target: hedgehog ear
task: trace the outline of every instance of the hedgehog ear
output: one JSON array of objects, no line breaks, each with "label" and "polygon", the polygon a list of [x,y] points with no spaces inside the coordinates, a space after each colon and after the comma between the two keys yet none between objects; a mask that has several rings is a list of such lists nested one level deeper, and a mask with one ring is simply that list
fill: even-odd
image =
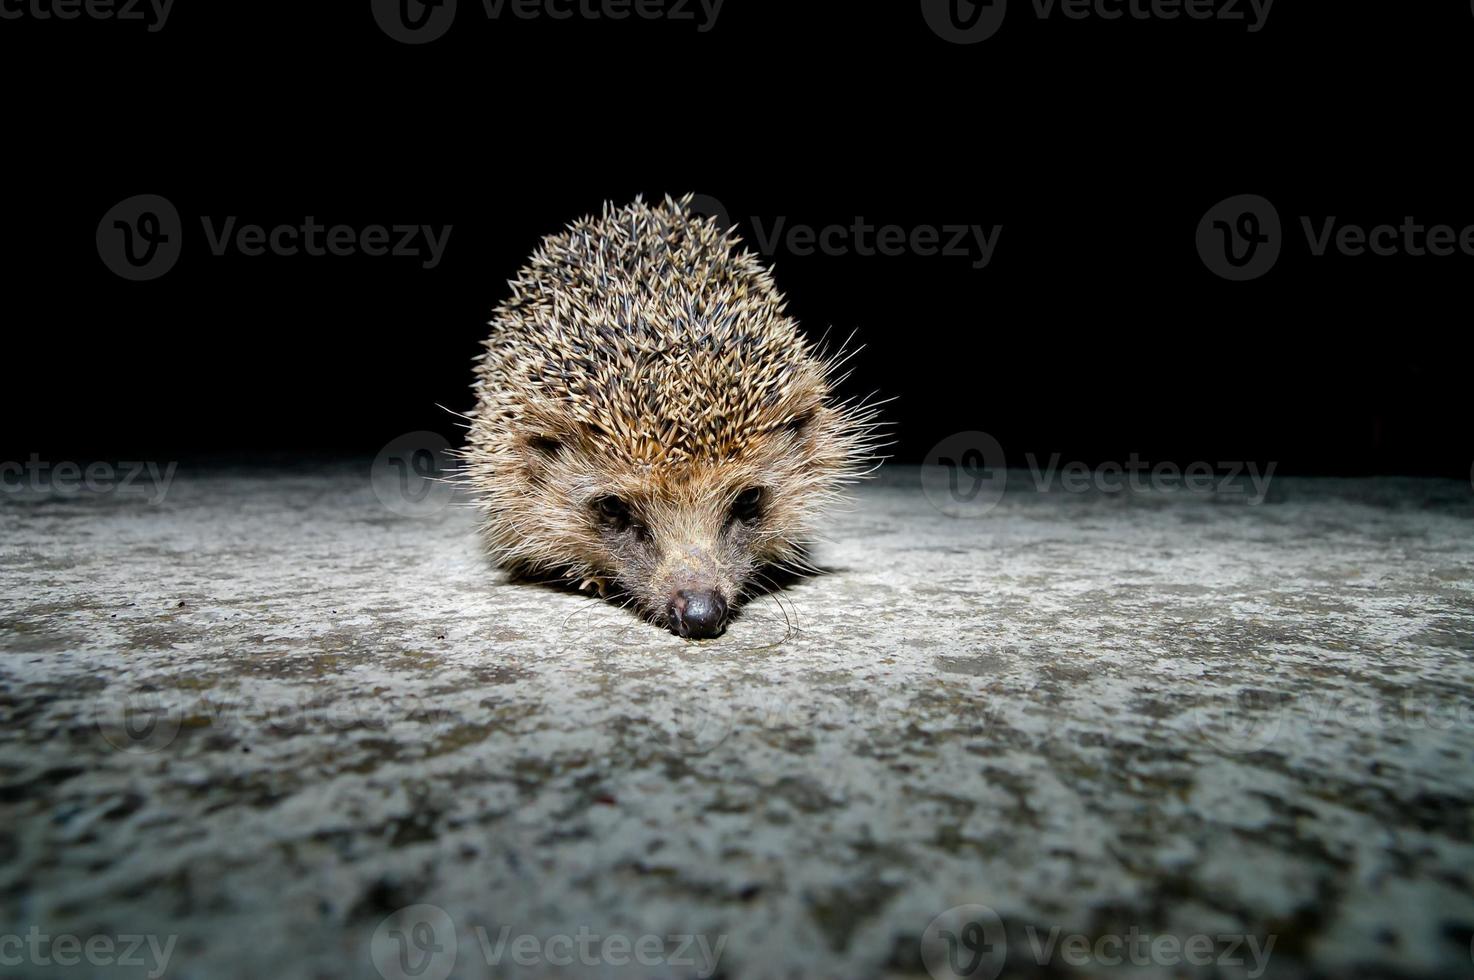
[{"label": "hedgehog ear", "polygon": [[818,412],[817,407],[810,407],[783,424],[783,430],[792,434],[799,438],[805,437]]},{"label": "hedgehog ear", "polygon": [[556,456],[562,450],[562,443],[554,436],[544,433],[534,433],[524,440],[525,445],[533,452],[538,455],[549,458]]}]

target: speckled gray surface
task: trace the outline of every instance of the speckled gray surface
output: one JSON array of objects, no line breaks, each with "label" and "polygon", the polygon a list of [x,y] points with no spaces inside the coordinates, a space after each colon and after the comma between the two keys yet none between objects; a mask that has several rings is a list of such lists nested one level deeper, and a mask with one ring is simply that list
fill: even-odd
[{"label": "speckled gray surface", "polygon": [[1276,481],[1261,506],[1219,493],[1037,493],[1020,479],[985,517],[955,520],[931,505],[915,471],[895,470],[864,489],[819,555],[828,572],[749,609],[718,642],[685,643],[588,598],[506,581],[478,555],[465,508],[384,506],[360,466],[313,471],[179,474],[159,504],[142,494],[0,493],[0,950],[6,975],[57,975],[4,936],[39,935],[50,960],[58,937],[150,936],[170,953],[97,972],[187,977],[704,975],[808,978],[947,975],[928,924],[952,907],[977,904],[992,946],[976,972],[1065,975],[1474,976],[1474,494],[1466,483]]}]

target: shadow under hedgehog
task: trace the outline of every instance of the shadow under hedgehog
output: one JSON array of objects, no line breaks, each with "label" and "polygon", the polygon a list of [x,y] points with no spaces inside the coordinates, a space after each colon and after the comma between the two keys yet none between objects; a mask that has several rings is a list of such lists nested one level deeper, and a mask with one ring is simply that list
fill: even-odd
[{"label": "shadow under hedgehog", "polygon": [[732,610],[766,584],[765,568],[810,572],[805,555],[821,513],[847,482],[864,475],[872,459],[875,408],[833,398],[842,353],[828,358],[800,334],[768,270],[713,220],[691,212],[689,197],[652,206],[641,201],[582,220],[543,240],[495,311],[484,352],[477,358],[474,408],[462,469],[483,518],[480,531],[495,559],[515,573],[622,596],[649,620],[687,638],[720,636]]}]

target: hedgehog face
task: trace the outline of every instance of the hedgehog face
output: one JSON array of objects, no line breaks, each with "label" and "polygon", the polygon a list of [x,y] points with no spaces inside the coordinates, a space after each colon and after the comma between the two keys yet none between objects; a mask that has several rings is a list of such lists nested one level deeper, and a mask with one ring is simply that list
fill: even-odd
[{"label": "hedgehog face", "polygon": [[[656,489],[627,496],[603,494],[590,503],[590,511],[604,545],[603,565],[644,614],[682,637],[702,639],[720,635],[742,587],[756,566],[749,526],[736,516],[740,508],[730,491],[705,493],[688,486]],[[755,494],[742,491],[744,506]],[[748,520],[756,520],[756,511],[748,513]]]},{"label": "hedgehog face", "polygon": [[[738,459],[651,465],[613,457],[607,449],[618,442],[584,433],[550,436],[543,430],[520,438],[518,494],[510,524],[522,529],[522,548],[564,556],[569,577],[614,585],[614,592],[652,621],[685,638],[704,639],[721,635],[731,615],[762,581],[765,567],[800,559],[801,545],[826,492],[812,474],[831,474],[839,463],[823,447],[821,426],[784,427],[752,441]],[[809,414],[809,422],[825,417],[817,411]]]}]

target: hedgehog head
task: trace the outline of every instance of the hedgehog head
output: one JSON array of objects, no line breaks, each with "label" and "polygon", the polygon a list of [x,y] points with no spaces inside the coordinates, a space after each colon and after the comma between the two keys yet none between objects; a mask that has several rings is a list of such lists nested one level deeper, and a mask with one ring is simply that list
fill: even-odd
[{"label": "hedgehog head", "polygon": [[466,471],[484,518],[483,537],[505,565],[523,571],[552,573],[575,582],[608,585],[648,618],[685,637],[718,636],[731,613],[763,583],[768,567],[799,569],[821,513],[845,480],[858,476],[869,453],[870,409],[833,400],[837,358],[824,357],[799,333],[767,271],[713,223],[689,213],[687,201],[668,200],[659,207],[636,204],[576,223],[545,242],[512,285],[512,297],[498,308],[478,371],[478,402],[465,455]]}]

